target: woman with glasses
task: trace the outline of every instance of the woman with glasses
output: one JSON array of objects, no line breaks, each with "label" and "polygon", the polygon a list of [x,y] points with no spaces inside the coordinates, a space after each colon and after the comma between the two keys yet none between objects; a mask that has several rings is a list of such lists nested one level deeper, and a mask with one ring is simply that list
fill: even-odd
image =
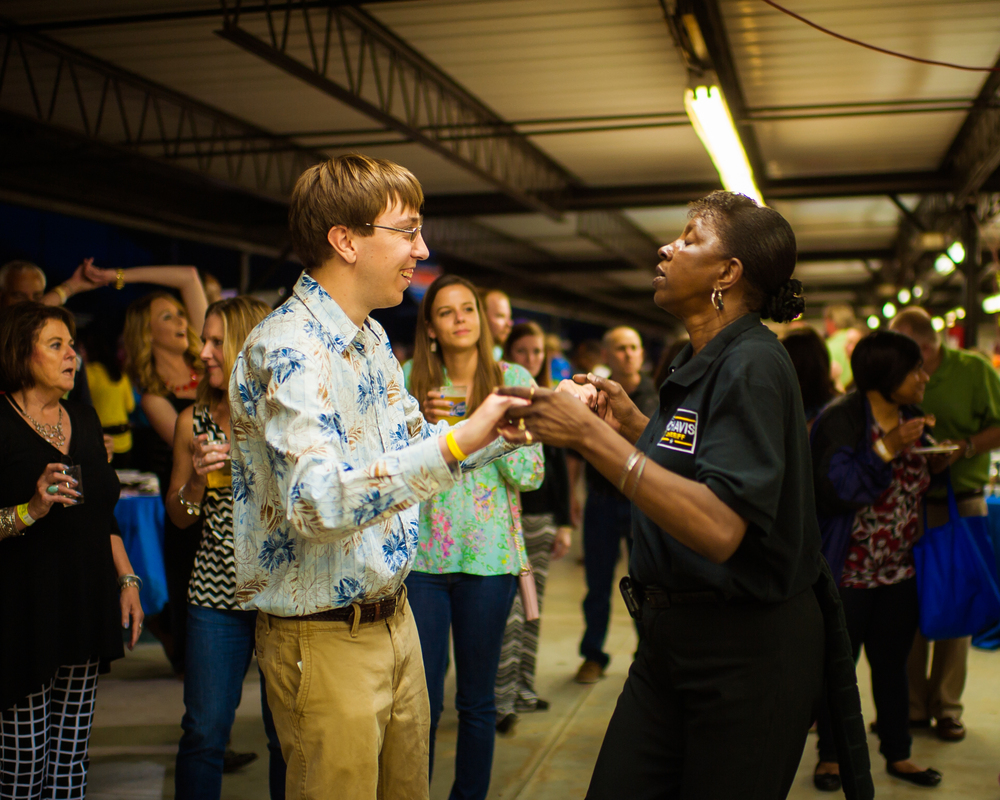
[{"label": "woman with glasses", "polygon": [[[88,751],[99,673],[107,672],[110,661],[123,657],[122,628],[130,628],[128,642],[131,650],[142,631],[143,615],[139,599],[140,580],[133,574],[113,513],[121,489],[105,450],[100,421],[92,407],[61,398],[74,386],[77,364],[73,315],[63,308],[26,301],[6,310],[0,321],[0,458],[0,737],[0,797],[37,800],[55,797],[82,800],[86,794]],[[78,468],[71,478],[67,465]]]}]

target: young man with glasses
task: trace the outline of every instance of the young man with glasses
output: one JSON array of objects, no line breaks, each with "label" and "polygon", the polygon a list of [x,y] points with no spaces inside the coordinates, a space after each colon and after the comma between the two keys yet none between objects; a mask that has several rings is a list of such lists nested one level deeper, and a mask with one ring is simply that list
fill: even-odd
[{"label": "young man with glasses", "polygon": [[429,706],[419,643],[403,586],[417,550],[417,503],[453,486],[463,473],[511,450],[495,433],[512,401],[492,394],[461,427],[427,424],[409,393],[385,333],[369,312],[400,304],[417,262],[429,255],[421,234],[422,189],[412,173],[391,162],[350,154],[312,167],[300,176],[293,193],[289,219],[293,244],[305,267],[290,298],[250,334],[236,363],[231,383],[234,522],[238,598],[246,609],[258,609],[257,652],[287,768],[287,798],[427,798],[428,789]]}]

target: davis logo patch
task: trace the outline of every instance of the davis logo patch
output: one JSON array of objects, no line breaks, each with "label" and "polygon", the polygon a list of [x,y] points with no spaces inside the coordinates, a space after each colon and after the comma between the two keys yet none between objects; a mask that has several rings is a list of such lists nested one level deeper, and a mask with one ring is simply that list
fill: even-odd
[{"label": "davis logo patch", "polygon": [[658,446],[677,451],[690,454],[694,453],[697,438],[698,420],[698,412],[684,409],[678,409],[666,426]]}]

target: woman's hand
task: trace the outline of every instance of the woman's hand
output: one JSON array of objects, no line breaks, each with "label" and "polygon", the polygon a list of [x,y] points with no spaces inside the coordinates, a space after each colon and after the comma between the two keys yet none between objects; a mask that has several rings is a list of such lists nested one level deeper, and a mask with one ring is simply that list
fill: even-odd
[{"label": "woman's hand", "polygon": [[595,388],[599,393],[599,397],[597,409],[599,414],[612,428],[624,432],[638,427],[635,437],[630,439],[633,443],[649,421],[631,400],[626,392],[620,384],[608,378],[602,378],[592,373],[585,375],[574,375],[573,380],[578,383],[585,382]]},{"label": "woman's hand", "polygon": [[916,417],[902,423],[883,436],[883,441],[894,457],[913,444],[923,435],[925,424],[925,417]]},{"label": "woman's hand", "polygon": [[596,422],[588,406],[578,401],[577,397],[568,393],[533,387],[512,386],[499,388],[498,393],[508,397],[529,400],[531,404],[510,408],[506,421],[499,431],[509,441],[519,443],[541,442],[558,447],[577,448],[587,437],[588,428]]},{"label": "woman's hand", "polygon": [[106,451],[108,463],[112,462],[114,454],[113,448],[114,444],[113,438],[109,435],[105,434],[103,436],[103,443]]},{"label": "woman's hand", "polygon": [[132,650],[137,642],[142,631],[144,616],[140,601],[139,590],[135,585],[129,585],[121,591],[120,598],[122,617],[122,625],[125,630],[131,628],[131,633],[127,647]]},{"label": "woman's hand", "polygon": [[454,401],[445,399],[439,391],[435,390],[428,391],[427,398],[423,405],[423,413],[428,422],[435,424],[443,419],[451,416],[454,408]]},{"label": "woman's hand", "polygon": [[207,434],[200,434],[191,444],[192,467],[203,484],[205,476],[209,473],[223,468],[230,459],[230,442],[210,441]]},{"label": "woman's hand", "polygon": [[573,528],[570,526],[559,526],[551,546],[551,557],[554,561],[560,559],[567,554],[571,546]]},{"label": "woman's hand", "polygon": [[84,259],[77,272],[82,271],[82,278],[89,284],[89,288],[95,288],[115,283],[117,278],[117,270],[101,268],[94,265],[94,259],[91,257]]},{"label": "woman's hand", "polygon": [[[494,441],[497,437],[499,428],[508,418],[509,412],[531,405],[528,400],[495,392],[490,394],[465,422],[453,429],[453,434],[455,441],[464,453],[470,455]],[[532,387],[516,387],[523,388],[527,398]],[[520,443],[525,442],[522,436]]]},{"label": "woman's hand", "polygon": [[[38,520],[47,515],[54,504],[69,505],[75,505],[81,493],[75,489],[76,481],[63,473],[66,465],[59,463],[49,463],[36,483],[36,492],[28,503],[28,512],[33,519]],[[53,491],[49,491],[50,487],[58,487]]]}]

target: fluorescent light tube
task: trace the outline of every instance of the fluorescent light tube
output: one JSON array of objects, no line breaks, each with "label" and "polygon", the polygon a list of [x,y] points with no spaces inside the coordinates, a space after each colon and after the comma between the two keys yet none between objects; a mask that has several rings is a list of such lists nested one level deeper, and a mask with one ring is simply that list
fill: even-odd
[{"label": "fluorescent light tube", "polygon": [[686,89],[685,95],[685,108],[695,130],[709,154],[726,190],[746,195],[762,206],[766,205],[755,183],[752,170],[720,88],[713,85]]}]

